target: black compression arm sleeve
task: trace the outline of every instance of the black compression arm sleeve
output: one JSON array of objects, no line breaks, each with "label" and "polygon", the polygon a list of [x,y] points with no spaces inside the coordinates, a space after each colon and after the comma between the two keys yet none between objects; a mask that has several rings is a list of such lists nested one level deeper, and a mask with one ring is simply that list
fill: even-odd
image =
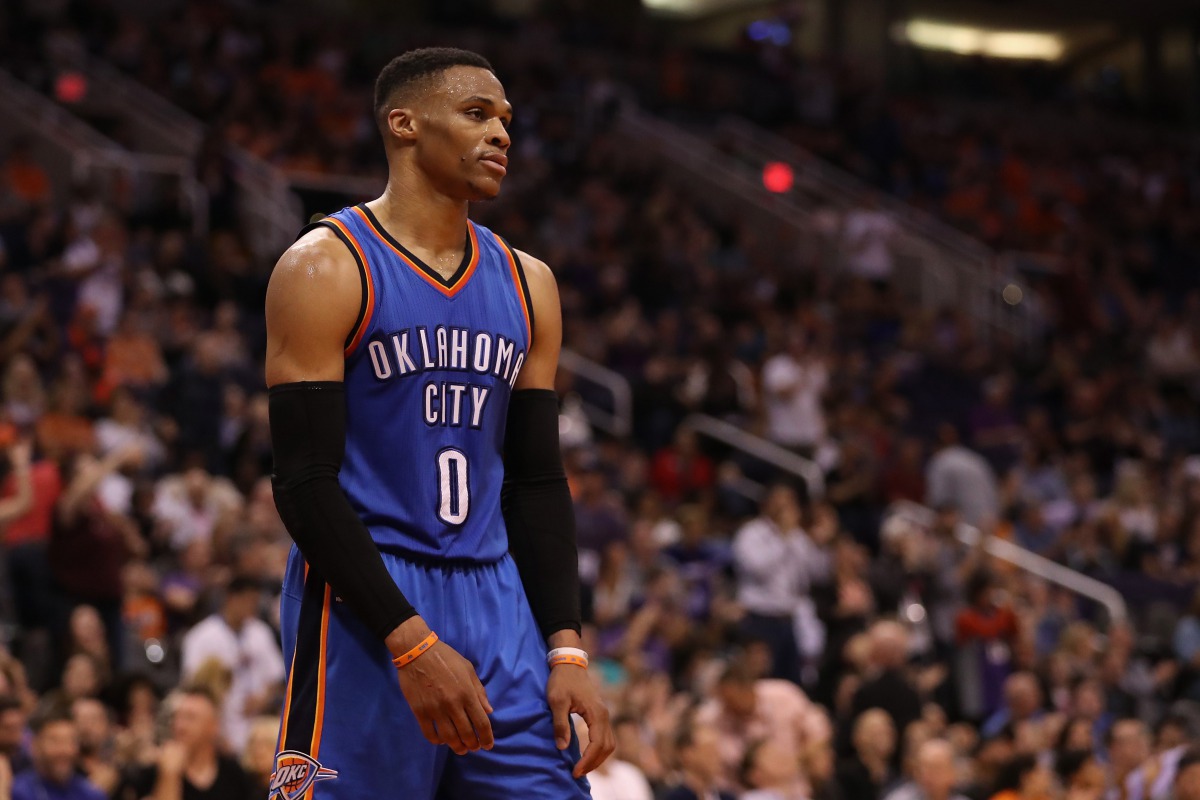
[{"label": "black compression arm sleeve", "polygon": [[275,502],[285,526],[312,569],[327,582],[381,640],[416,612],[389,574],[369,533],[342,490],[337,478],[345,451],[346,425],[345,389],[341,382],[307,382],[276,385],[269,392],[269,417],[274,456],[273,488]]},{"label": "black compression arm sleeve", "polygon": [[580,593],[574,511],[560,452],[558,429],[558,401],[552,390],[527,389],[514,392],[510,399],[505,444],[505,478],[502,503],[511,553],[518,567],[529,603],[544,637],[565,629],[580,631]]}]

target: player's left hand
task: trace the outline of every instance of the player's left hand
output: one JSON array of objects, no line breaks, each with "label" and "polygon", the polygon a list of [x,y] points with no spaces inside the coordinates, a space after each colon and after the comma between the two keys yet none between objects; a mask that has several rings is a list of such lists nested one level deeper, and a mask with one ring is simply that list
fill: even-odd
[{"label": "player's left hand", "polygon": [[547,697],[552,713],[556,745],[561,750],[566,749],[570,743],[571,733],[569,719],[570,713],[578,713],[588,725],[590,740],[573,772],[575,778],[580,778],[601,765],[615,751],[615,738],[611,728],[609,714],[587,672],[586,668],[568,664],[562,664],[551,668],[547,688]]}]

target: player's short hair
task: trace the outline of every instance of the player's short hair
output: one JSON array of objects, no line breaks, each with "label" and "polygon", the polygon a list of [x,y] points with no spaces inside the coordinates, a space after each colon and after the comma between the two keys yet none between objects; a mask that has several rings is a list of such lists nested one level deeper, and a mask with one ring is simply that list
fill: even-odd
[{"label": "player's short hair", "polygon": [[375,83],[374,108],[376,119],[382,130],[385,125],[388,112],[395,106],[394,102],[400,93],[409,91],[448,69],[457,66],[477,67],[494,73],[494,69],[487,59],[475,52],[452,47],[428,47],[408,51],[390,61],[381,71]]}]

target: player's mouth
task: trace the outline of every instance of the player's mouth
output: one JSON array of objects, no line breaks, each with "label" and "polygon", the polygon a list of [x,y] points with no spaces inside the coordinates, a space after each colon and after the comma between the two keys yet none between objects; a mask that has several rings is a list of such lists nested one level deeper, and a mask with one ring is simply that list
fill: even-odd
[{"label": "player's mouth", "polygon": [[501,177],[506,175],[508,159],[506,155],[502,153],[490,153],[480,158],[485,167],[495,172]]}]

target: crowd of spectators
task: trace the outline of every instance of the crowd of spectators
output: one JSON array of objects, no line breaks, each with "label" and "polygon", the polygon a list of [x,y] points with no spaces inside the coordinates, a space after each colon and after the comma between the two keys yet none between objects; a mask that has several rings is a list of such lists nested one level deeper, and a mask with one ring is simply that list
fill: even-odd
[{"label": "crowd of spectators", "polygon": [[[1070,133],[1029,138],[1018,123],[982,126],[980,110],[905,100],[875,114],[836,95],[822,106],[818,65],[790,76],[796,107],[722,77],[686,51],[667,53],[647,75],[642,51],[616,82],[586,60],[557,63],[556,37],[580,36],[587,26],[547,17],[509,31],[518,48],[464,36],[494,59],[516,108],[512,174],[501,201],[476,208],[474,217],[553,265],[562,289],[566,345],[622,374],[634,387],[634,435],[618,441],[591,427],[573,402],[564,407],[563,439],[576,507],[592,669],[613,711],[618,753],[591,778],[596,799],[897,800],[1200,797],[1200,665],[1200,332],[1197,328],[1197,178],[1191,154],[1163,136],[1141,150],[1092,132],[1084,151]],[[42,32],[9,50],[47,69],[77,49],[105,57],[208,122],[214,131],[197,164],[213,199],[212,234],[196,238],[184,217],[81,187],[55,187],[20,141],[7,148],[0,178],[0,444],[5,451],[0,511],[6,572],[0,690],[0,798],[265,797],[286,670],[277,640],[278,591],[290,541],[272,505],[263,359],[262,296],[271,265],[253,257],[239,230],[224,148],[243,147],[290,171],[365,173],[383,165],[368,107],[373,70],[338,25],[269,27],[215,3],[195,3],[155,25],[85,2],[56,20],[50,7],[20,18]],[[990,241],[1055,256],[1030,292],[1041,313],[1035,342],[984,338],[964,313],[907,306],[887,278],[887,225],[874,216],[838,226],[848,251],[865,235],[876,249],[839,274],[806,253],[781,252],[735,220],[718,218],[605,127],[607,101],[626,92],[683,119],[712,103],[768,108],[780,129],[887,190]],[[990,559],[965,533],[974,525],[1117,586],[1127,598],[1128,620]],[[826,491],[811,493],[761,464],[709,447],[679,423],[696,411],[736,423],[818,463]],[[931,520],[885,513],[900,500],[932,506]],[[564,371],[564,396],[590,393]],[[768,487],[747,497],[748,479]]]}]

